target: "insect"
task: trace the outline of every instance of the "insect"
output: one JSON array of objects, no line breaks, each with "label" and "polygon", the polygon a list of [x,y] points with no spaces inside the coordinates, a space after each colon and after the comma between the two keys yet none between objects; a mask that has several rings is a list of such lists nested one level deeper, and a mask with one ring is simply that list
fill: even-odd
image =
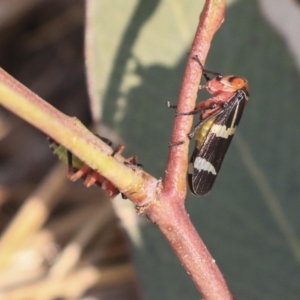
[{"label": "insect", "polygon": [[[219,73],[204,69],[197,55],[193,58],[198,62],[207,81],[205,85],[200,85],[198,89],[204,89],[214,96],[197,104],[194,110],[189,112],[183,113],[177,112],[175,116],[182,116],[200,114],[200,121],[196,124],[188,135],[190,139],[195,137],[195,147],[189,163],[188,172],[188,181],[191,192],[197,196],[201,196],[207,194],[211,189],[220,170],[223,160],[242,115],[245,106],[249,97],[249,88],[247,80],[245,78],[232,75],[223,76]],[[168,107],[176,108],[176,106],[172,106],[168,103]],[[212,75],[215,77],[211,78],[207,75]],[[182,142],[174,144],[177,145],[182,144]]]},{"label": "insect", "polygon": [[[119,194],[120,192],[117,187],[116,187],[108,180],[96,171],[83,162],[77,157],[64,147],[52,139],[48,137],[49,145],[55,155],[56,154],[60,159],[68,164],[68,171],[67,176],[71,181],[75,181],[80,178],[84,178],[84,186],[89,187],[95,184],[103,188],[108,194],[110,198],[113,198]],[[131,156],[123,162],[130,167],[135,166],[142,168],[142,165],[137,163],[137,159],[136,156]],[[112,156],[122,153],[125,147],[123,143],[121,143],[113,150]],[[112,142],[106,138],[97,135],[99,138],[110,146],[112,145]],[[127,199],[125,195],[121,193],[123,199]]]}]

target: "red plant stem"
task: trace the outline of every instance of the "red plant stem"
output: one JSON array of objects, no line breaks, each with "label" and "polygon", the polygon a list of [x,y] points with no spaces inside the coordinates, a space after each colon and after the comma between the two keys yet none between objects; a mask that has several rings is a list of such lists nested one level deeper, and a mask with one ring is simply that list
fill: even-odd
[{"label": "red plant stem", "polygon": [[[151,221],[157,224],[169,242],[174,251],[179,258],[183,266],[191,277],[204,299],[209,300],[232,300],[234,297],[229,288],[223,276],[205,245],[195,229],[184,207],[184,203],[186,192],[186,181],[188,149],[188,141],[187,137],[192,125],[192,117],[181,116],[176,118],[171,142],[175,143],[179,141],[185,141],[183,145],[170,147],[169,157],[159,204],[148,207],[145,213]],[[193,58],[196,54],[204,65],[213,36],[220,26],[224,18],[225,4],[225,0],[207,0],[202,13],[199,24],[188,60],[180,92],[177,109],[180,112],[187,112],[192,110],[195,106],[201,74],[201,70],[198,64]]]},{"label": "red plant stem", "polygon": [[[196,54],[204,65],[206,58],[213,37],[223,21],[225,8],[225,0],[207,0],[202,12],[194,41],[188,59],[179,96],[177,110],[180,112],[188,112],[194,109],[197,97],[199,84],[202,73],[198,63],[193,58]],[[184,141],[184,145],[170,147],[168,160],[165,177],[163,181],[163,193],[169,195],[171,200],[184,202],[186,193],[186,177],[188,162],[188,151],[189,141],[186,135],[190,132],[193,118],[185,116],[175,117],[175,120],[171,143],[175,143],[179,141]]]},{"label": "red plant stem", "polygon": [[183,206],[175,205],[173,203],[162,198],[160,207],[153,206],[148,209],[146,213],[151,220],[157,224],[169,242],[172,248],[180,260],[182,265],[190,276],[202,296],[206,300],[231,300],[235,299],[228,286],[222,274],[210,253],[202,240],[199,236]]}]

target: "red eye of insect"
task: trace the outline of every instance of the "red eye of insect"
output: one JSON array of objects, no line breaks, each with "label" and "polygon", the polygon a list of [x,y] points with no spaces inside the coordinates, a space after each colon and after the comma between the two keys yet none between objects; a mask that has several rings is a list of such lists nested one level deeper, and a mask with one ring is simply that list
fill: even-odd
[{"label": "red eye of insect", "polygon": [[233,79],[231,83],[236,89],[240,89],[244,87],[246,83],[244,79],[239,77],[237,77]]}]

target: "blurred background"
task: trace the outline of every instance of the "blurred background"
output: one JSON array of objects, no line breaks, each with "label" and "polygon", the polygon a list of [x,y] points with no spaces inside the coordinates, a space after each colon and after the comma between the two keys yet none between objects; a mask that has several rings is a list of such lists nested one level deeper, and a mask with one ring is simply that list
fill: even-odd
[{"label": "blurred background", "polygon": [[[250,100],[212,192],[201,199],[188,194],[186,206],[192,220],[223,273],[237,299],[300,299],[300,221],[298,216],[300,209],[300,141],[299,137],[300,53],[300,1],[260,0],[256,1],[228,0],[225,21],[213,40],[206,64],[207,68],[221,73],[243,76],[249,80]],[[146,171],[159,178],[164,175],[170,137],[175,113],[166,108],[166,102],[176,103],[186,60],[204,1],[132,0],[127,1],[89,0],[85,27],[85,3],[81,0],[24,1],[2,0],[0,4],[0,59],[1,67],[44,99],[66,114],[77,117],[88,127],[94,122],[93,131],[112,139],[115,144],[122,140],[126,143],[125,156],[136,154]],[[66,179],[66,166],[60,164],[50,150],[45,135],[0,107],[0,223],[2,234],[0,241],[0,294],[3,299],[173,299],[199,299],[198,292],[156,226],[137,216],[129,201],[119,199],[109,200],[101,189],[96,187],[86,189],[81,182],[69,183]],[[84,61],[84,46],[87,56],[86,69]],[[198,99],[205,99],[207,95],[201,92]]]}]

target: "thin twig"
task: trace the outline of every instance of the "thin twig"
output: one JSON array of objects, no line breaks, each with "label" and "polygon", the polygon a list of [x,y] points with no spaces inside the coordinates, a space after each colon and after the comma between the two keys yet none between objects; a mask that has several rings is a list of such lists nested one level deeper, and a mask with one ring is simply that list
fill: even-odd
[{"label": "thin twig", "polygon": [[0,103],[9,110],[39,129],[72,152],[72,153],[111,182],[124,194],[137,205],[143,205],[156,199],[156,189],[158,184],[157,180],[139,168],[135,169],[124,166],[124,158],[117,154],[113,158],[111,155],[113,150],[105,143],[89,131],[78,119],[67,116],[57,110],[24,86],[2,69],[0,67]]},{"label": "thin twig", "polygon": [[[207,54],[208,53],[213,36],[220,26],[224,18],[225,4],[225,0],[207,0],[202,12],[191,50],[189,54],[185,71],[180,91],[177,108],[178,112],[188,112],[194,109],[198,91],[202,71],[198,64],[193,58],[197,55],[204,66]],[[186,188],[186,179],[189,142],[187,135],[190,131],[192,124],[192,117],[180,116],[175,118],[171,143],[175,143],[179,141],[184,141],[183,145],[170,147],[169,156],[166,169],[166,174],[163,180],[163,193],[168,194],[172,197],[172,201],[178,201],[182,202],[185,200]]]},{"label": "thin twig", "polygon": [[[171,246],[204,298],[214,300],[218,299],[227,300],[235,299],[234,298],[229,288],[213,258],[195,229],[184,207],[184,202],[186,194],[186,175],[187,169],[188,143],[187,133],[188,134],[192,124],[192,117],[176,117],[174,127],[171,143],[175,143],[179,141],[186,141],[182,145],[170,147],[169,157],[166,170],[166,175],[163,181],[163,188],[160,197],[160,206],[151,206],[144,212],[150,220],[157,224],[169,242]],[[215,33],[220,26],[224,18],[225,4],[225,0],[207,0],[201,16],[199,25],[196,33],[194,42],[189,56],[179,97],[177,110],[182,112],[191,111],[195,106],[195,102],[197,95],[201,72],[198,64],[193,58],[196,54],[204,65],[206,58],[213,37]]]}]

